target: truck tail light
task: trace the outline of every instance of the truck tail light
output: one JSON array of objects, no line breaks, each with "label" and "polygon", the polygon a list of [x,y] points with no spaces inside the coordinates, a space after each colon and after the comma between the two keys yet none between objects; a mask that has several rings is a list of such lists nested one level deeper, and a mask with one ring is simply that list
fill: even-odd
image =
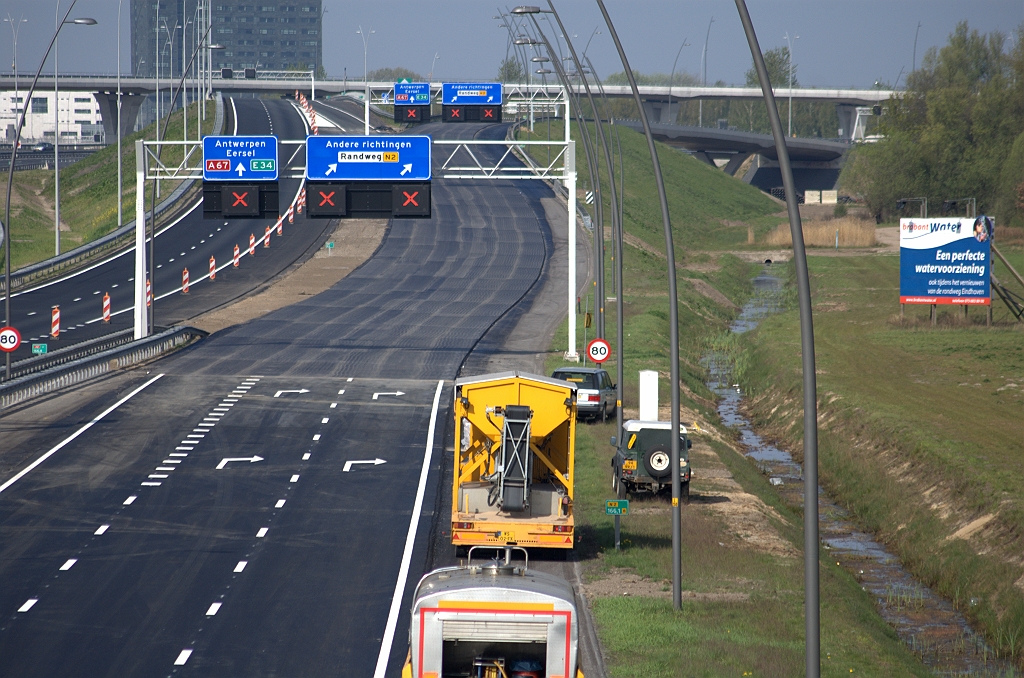
[{"label": "truck tail light", "polygon": [[470,522],[455,522],[455,529],[472,530],[474,527],[474,523]]},{"label": "truck tail light", "polygon": [[560,533],[570,533],[572,530],[572,526],[568,525],[553,525],[553,532]]}]

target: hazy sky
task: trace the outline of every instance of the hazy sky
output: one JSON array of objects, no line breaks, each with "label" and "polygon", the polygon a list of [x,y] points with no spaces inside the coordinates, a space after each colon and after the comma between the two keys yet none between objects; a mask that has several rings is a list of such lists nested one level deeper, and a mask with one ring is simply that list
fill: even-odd
[{"label": "hazy sky", "polygon": [[[792,49],[800,83],[817,87],[869,87],[877,80],[892,82],[911,69],[915,31],[921,23],[917,47],[917,64],[929,47],[943,45],[959,20],[983,32],[1000,30],[1010,34],[1024,22],[1024,0],[747,0],[763,50],[785,45],[785,33],[798,37]],[[368,67],[403,66],[427,75],[435,52],[438,56],[434,79],[461,80],[492,79],[506,53],[507,32],[494,18],[498,6],[475,0],[325,0],[324,60],[328,74],[359,79],[363,69],[363,45],[356,26],[375,31],[369,38]],[[698,74],[709,21],[714,17],[707,54],[707,81],[741,84],[751,60],[733,0],[605,0],[634,70],[669,72],[683,39],[689,42],[679,58],[678,69]],[[60,72],[114,73],[116,66],[118,0],[78,0],[73,16],[96,18],[99,26],[67,26],[60,34]],[[56,0],[0,0],[0,17],[27,18],[18,40],[19,71],[34,71],[54,27]],[[594,0],[556,0],[556,6],[580,50],[598,26],[602,32],[593,38],[589,53],[601,77],[622,69]],[[0,26],[0,70],[8,71],[13,57],[11,24]],[[122,0],[122,66],[130,71],[129,0]],[[552,40],[556,32],[544,21],[541,26]]]}]

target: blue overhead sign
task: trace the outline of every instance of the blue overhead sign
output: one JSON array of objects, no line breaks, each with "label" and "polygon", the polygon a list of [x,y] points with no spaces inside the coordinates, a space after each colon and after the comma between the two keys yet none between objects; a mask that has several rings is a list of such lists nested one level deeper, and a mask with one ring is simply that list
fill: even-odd
[{"label": "blue overhead sign", "polygon": [[394,105],[429,105],[430,101],[430,83],[419,83],[399,82],[394,84]]},{"label": "blue overhead sign", "polygon": [[278,156],[278,141],[276,136],[207,136],[203,138],[204,181],[277,181],[279,177]]},{"label": "blue overhead sign", "polygon": [[502,83],[442,83],[442,103],[446,105],[456,104],[475,105],[502,105]]},{"label": "blue overhead sign", "polygon": [[376,136],[308,136],[306,142],[306,179],[311,180],[370,181],[427,181],[431,179],[431,140],[429,136],[380,135]]}]

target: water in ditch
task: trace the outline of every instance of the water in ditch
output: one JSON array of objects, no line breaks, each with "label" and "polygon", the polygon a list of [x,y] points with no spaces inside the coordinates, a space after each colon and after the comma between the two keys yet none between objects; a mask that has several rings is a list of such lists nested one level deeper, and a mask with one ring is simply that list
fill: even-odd
[{"label": "water in ditch", "polygon": [[[819,487],[820,536],[831,562],[839,563],[854,575],[865,590],[874,597],[880,613],[912,651],[919,655],[924,663],[941,676],[1020,676],[1011,664],[995,657],[993,650],[971,627],[962,613],[949,602],[915,579],[895,556],[869,534],[857,528],[848,511],[838,505]],[[717,411],[724,424],[738,431],[744,453],[756,463],[782,497],[792,505],[803,505],[803,481],[801,468],[788,453],[764,441],[742,414],[743,393],[732,377],[732,361],[724,354],[712,352],[703,357],[709,373],[709,388],[719,396]],[[755,293],[731,326],[731,332],[739,334],[752,330],[766,317],[782,310],[784,283],[768,265],[754,280]],[[972,598],[963,604],[977,604]]]}]

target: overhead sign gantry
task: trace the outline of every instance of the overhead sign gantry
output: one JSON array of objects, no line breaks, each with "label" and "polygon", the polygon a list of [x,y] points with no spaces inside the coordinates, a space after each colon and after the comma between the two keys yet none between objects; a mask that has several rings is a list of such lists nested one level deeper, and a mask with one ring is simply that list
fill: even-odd
[{"label": "overhead sign gantry", "polygon": [[442,122],[502,122],[502,83],[442,83]]},{"label": "overhead sign gantry", "polygon": [[208,136],[203,138],[203,212],[205,218],[238,217],[265,218],[276,215],[278,211],[278,181],[279,177],[278,140],[276,136]]}]

